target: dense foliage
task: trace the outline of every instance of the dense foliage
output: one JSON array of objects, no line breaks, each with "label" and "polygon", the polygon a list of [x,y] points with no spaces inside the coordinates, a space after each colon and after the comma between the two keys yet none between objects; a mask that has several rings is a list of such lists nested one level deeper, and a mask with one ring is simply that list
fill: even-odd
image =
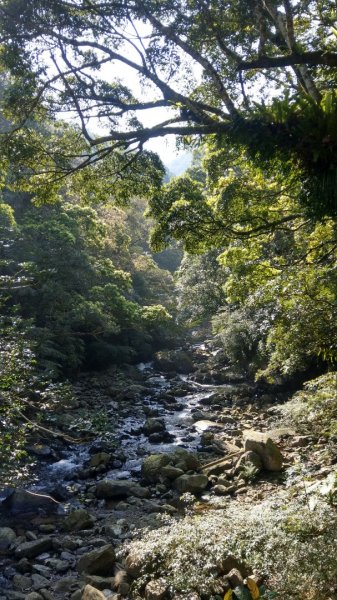
[{"label": "dense foliage", "polygon": [[162,578],[173,594],[185,596],[197,592],[203,597],[214,600],[223,595],[222,567],[228,557],[235,558],[249,567],[250,573],[255,568],[267,576],[267,588],[262,597],[268,599],[291,600],[321,598],[331,598],[330,592],[336,581],[336,561],[334,546],[337,525],[335,511],[321,499],[317,499],[316,509],[312,512],[308,505],[308,499],[303,494],[289,502],[290,494],[280,494],[269,500],[250,505],[233,501],[227,508],[202,512],[188,515],[177,523],[172,523],[150,532],[139,541],[132,542],[129,548],[142,566],[142,577],[137,580],[137,587],[134,591],[134,598],[146,582],[152,579]]},{"label": "dense foliage", "polygon": [[[162,328],[170,329],[171,316],[161,304],[165,291],[160,298],[157,289],[158,282],[165,281],[167,295],[173,294],[171,274],[160,270],[150,255],[139,252],[134,256],[131,246],[132,233],[125,214],[117,209],[105,209],[101,215],[95,209],[81,207],[72,202],[38,208],[17,197],[11,200],[15,210],[7,203],[2,203],[1,208],[7,219],[7,227],[2,227],[8,241],[2,245],[2,262],[1,289],[5,314],[15,309],[19,316],[30,323],[30,335],[40,359],[39,366],[47,371],[73,373],[82,366],[98,367],[147,357],[156,338],[164,339]],[[169,304],[173,308],[172,295]]]},{"label": "dense foliage", "polygon": [[[138,152],[149,139],[175,133],[189,141],[214,134],[222,148],[229,146],[243,147],[257,165],[263,161],[268,168],[281,170],[284,176],[294,175],[302,183],[299,200],[308,213],[316,217],[337,215],[336,184],[337,111],[335,66],[337,66],[335,8],[332,2],[247,0],[205,2],[201,0],[182,2],[142,0],[79,2],[75,0],[3,0],[0,7],[1,20],[2,66],[9,74],[4,101],[5,115],[14,125],[3,124],[4,148],[3,159],[11,155],[19,168],[29,164],[31,188],[39,181],[42,187],[34,191],[43,197],[43,189],[55,195],[67,174],[74,173],[74,179],[90,186],[97,185],[97,178],[120,184],[118,174],[127,174],[129,190],[135,187],[140,176],[144,190],[153,184],[143,174],[147,171],[154,178],[157,164],[153,156]],[[41,136],[42,123],[61,112],[75,117],[78,127],[67,131],[67,136],[60,135],[57,122],[47,137]],[[141,115],[153,108],[155,125],[144,126]],[[164,120],[158,123],[155,109],[166,109]],[[138,82],[146,85],[146,94],[137,89]],[[17,168],[14,178],[21,175]]]},{"label": "dense foliage", "polygon": [[[186,176],[168,183],[151,200],[151,213],[158,220],[151,237],[155,248],[162,248],[172,236],[182,241],[188,253],[199,253],[197,257],[186,255],[181,272],[181,288],[186,280],[186,273],[193,273],[195,264],[199,265],[196,287],[191,278],[192,290],[199,290],[198,301],[206,312],[213,314],[214,329],[232,362],[252,373],[272,377],[277,373],[287,376],[311,368],[322,368],[324,364],[335,364],[337,359],[337,334],[335,323],[337,296],[336,262],[337,234],[335,221],[327,218],[318,223],[308,218],[298,200],[301,190],[300,181],[286,180],[276,171],[270,175],[264,168],[258,169],[245,155],[231,149],[221,150],[215,141],[207,144],[203,163],[204,183],[197,177]],[[199,293],[206,274],[201,266],[212,248],[219,255],[207,275],[207,295]],[[192,291],[190,304],[188,293],[183,296],[192,315],[195,299]],[[235,162],[234,168],[228,168],[228,153]],[[212,301],[217,288],[220,292],[217,305]],[[195,317],[201,312],[196,304]]]}]

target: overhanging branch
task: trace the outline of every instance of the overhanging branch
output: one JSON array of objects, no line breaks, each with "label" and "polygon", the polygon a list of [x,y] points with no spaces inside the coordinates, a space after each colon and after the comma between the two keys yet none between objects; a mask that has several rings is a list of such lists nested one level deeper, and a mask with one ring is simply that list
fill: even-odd
[{"label": "overhanging branch", "polygon": [[243,61],[238,64],[237,69],[239,71],[253,69],[259,69],[300,65],[317,66],[319,65],[337,67],[337,53],[326,52],[322,51],[311,51],[313,52],[293,53],[288,55],[272,57],[264,56],[252,61]]}]

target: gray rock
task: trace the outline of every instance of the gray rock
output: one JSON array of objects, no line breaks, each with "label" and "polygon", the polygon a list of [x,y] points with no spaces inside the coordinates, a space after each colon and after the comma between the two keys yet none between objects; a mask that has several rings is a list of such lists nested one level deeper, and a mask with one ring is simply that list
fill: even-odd
[{"label": "gray rock", "polygon": [[232,485],[228,483],[228,485],[221,484],[217,484],[212,488],[213,492],[217,495],[227,495],[231,494],[235,491],[235,487]]},{"label": "gray rock", "polygon": [[43,596],[40,594],[36,592],[31,592],[26,596],[26,600],[44,600]]},{"label": "gray rock", "polygon": [[64,521],[63,526],[66,531],[79,531],[85,529],[89,529],[94,526],[95,520],[89,512],[84,509],[79,509],[74,511],[67,516]]},{"label": "gray rock", "polygon": [[60,503],[58,502],[48,495],[38,494],[19,489],[15,489],[1,504],[1,508],[9,512],[14,515],[23,514],[36,514],[40,511],[49,514],[57,512]]},{"label": "gray rock", "polygon": [[43,589],[38,592],[43,596],[43,599],[46,600],[55,600],[55,598],[53,594],[48,590],[47,589]]},{"label": "gray rock", "polygon": [[77,570],[81,573],[85,573],[93,575],[99,575],[108,576],[113,574],[115,559],[115,553],[111,543],[106,545],[85,554],[80,558],[77,564]]},{"label": "gray rock", "polygon": [[67,597],[66,594],[69,594],[77,590],[79,586],[78,579],[74,577],[66,577],[59,580],[53,585],[53,589],[55,590],[56,594],[62,594],[66,595],[62,597]]},{"label": "gray rock", "polygon": [[85,582],[95,588],[99,590],[110,589],[114,586],[114,578],[112,577],[105,577],[94,575],[86,575],[85,578]]},{"label": "gray rock", "polygon": [[186,450],[181,448],[177,448],[174,452],[172,456],[174,465],[178,468],[182,469],[185,472],[192,470],[195,471],[199,470],[200,466],[200,462],[195,454],[191,453]]},{"label": "gray rock", "polygon": [[150,496],[150,493],[148,489],[137,484],[131,481],[125,480],[102,480],[97,483],[96,488],[96,496],[101,499],[110,499],[125,498],[131,496],[135,496],[141,498],[146,498]]},{"label": "gray rock", "polygon": [[160,433],[166,430],[166,428],[165,423],[163,419],[155,418],[148,418],[145,422],[143,428],[143,430],[144,434],[148,436],[152,434],[159,433]]},{"label": "gray rock", "polygon": [[82,600],[106,600],[106,598],[104,594],[100,591],[89,584],[87,584],[84,589],[82,597]]},{"label": "gray rock", "polygon": [[26,600],[26,594],[18,592],[19,591],[10,590],[6,590],[6,600]]},{"label": "gray rock", "polygon": [[32,575],[33,585],[35,590],[39,590],[49,585],[49,580],[41,575],[39,574],[34,574]]},{"label": "gray rock", "polygon": [[268,471],[274,471],[278,472],[282,469],[283,459],[281,452],[273,440],[269,437],[268,433],[262,433],[251,430],[244,433],[245,446],[244,447],[245,451],[252,451],[259,455],[262,461],[263,467]]},{"label": "gray rock", "polygon": [[167,454],[154,454],[145,458],[143,462],[141,472],[142,476],[147,482],[151,483],[155,483],[160,481],[162,468],[167,465],[171,462],[171,456]]},{"label": "gray rock", "polygon": [[206,488],[208,483],[208,479],[206,475],[201,474],[189,475],[186,474],[181,476],[174,481],[174,487],[181,493],[189,492],[194,493],[199,493]]},{"label": "gray rock", "polygon": [[161,468],[161,475],[167,479],[172,480],[173,480],[184,474],[183,470],[173,466],[174,465],[167,465]]},{"label": "gray rock", "polygon": [[17,589],[22,590],[26,590],[30,588],[32,584],[32,579],[29,577],[23,575],[17,574],[15,574],[13,578],[13,586]]},{"label": "gray rock", "polygon": [[67,571],[70,567],[72,567],[75,562],[75,558],[73,556],[72,559],[69,563],[69,561],[61,560],[56,558],[52,558],[48,560],[48,565],[54,570],[58,573],[63,573]]},{"label": "gray rock", "polygon": [[14,541],[16,538],[16,534],[14,530],[8,527],[1,527],[0,530],[0,551],[2,551],[7,550]]},{"label": "gray rock", "polygon": [[195,368],[190,354],[182,350],[163,350],[156,353],[154,359],[154,363],[156,368],[160,370],[171,372],[175,372],[185,374],[187,374],[195,370]]},{"label": "gray rock", "polygon": [[15,555],[17,558],[21,558],[25,557],[29,558],[33,558],[39,555],[52,549],[53,545],[52,539],[48,537],[45,537],[40,539],[28,542],[23,543],[18,546],[15,551]]},{"label": "gray rock", "polygon": [[95,454],[91,457],[89,464],[89,467],[96,467],[100,465],[102,465],[107,466],[111,460],[111,454],[104,452],[100,452]]}]

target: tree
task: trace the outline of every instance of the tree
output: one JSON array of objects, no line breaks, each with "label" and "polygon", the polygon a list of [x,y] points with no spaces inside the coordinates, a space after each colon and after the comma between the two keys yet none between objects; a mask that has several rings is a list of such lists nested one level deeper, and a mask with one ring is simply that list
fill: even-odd
[{"label": "tree", "polygon": [[185,254],[177,275],[178,306],[179,310],[179,319],[183,322],[187,322],[189,325],[194,326],[207,322],[214,314],[217,310],[225,304],[226,300],[223,288],[226,278],[226,273],[217,260],[222,251],[219,250],[212,250],[200,255],[193,255]]},{"label": "tree", "polygon": [[[57,166],[62,165],[62,175],[81,170],[102,160],[137,161],[146,141],[154,137],[176,134],[189,141],[214,134],[221,147],[228,144],[242,146],[258,161],[296,171],[302,183],[301,201],[314,216],[337,215],[337,119],[335,29],[335,9],[332,2],[279,0],[191,1],[126,0],[122,3],[116,0],[2,0],[0,9],[2,49],[1,58],[4,68],[10,72],[10,86],[6,94],[5,113],[14,124],[4,134],[7,146],[24,148],[32,142],[41,157],[48,150],[36,141],[36,131],[27,125],[32,118],[38,122],[64,112],[77,117],[76,144],[68,144],[68,150],[59,150]],[[146,94],[138,96],[110,72],[135,74],[146,87]],[[142,126],[141,117],[146,110],[166,107],[170,112],[166,120],[149,127]],[[102,128],[100,133],[94,133],[93,121]],[[55,152],[49,143],[49,156]],[[47,174],[41,169],[41,180]]]}]

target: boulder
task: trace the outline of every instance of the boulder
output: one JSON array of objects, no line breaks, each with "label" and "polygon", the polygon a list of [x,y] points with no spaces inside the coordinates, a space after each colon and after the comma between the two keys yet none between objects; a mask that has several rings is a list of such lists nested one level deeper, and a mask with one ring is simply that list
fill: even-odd
[{"label": "boulder", "polygon": [[20,559],[25,557],[28,558],[33,558],[39,555],[52,549],[53,545],[52,539],[48,537],[44,537],[39,539],[23,543],[18,546],[15,551],[15,556]]},{"label": "boulder", "polygon": [[106,596],[100,591],[89,584],[87,584],[84,589],[83,591],[82,600],[106,600]]},{"label": "boulder", "polygon": [[66,531],[78,531],[91,528],[94,526],[95,520],[93,516],[89,512],[84,509],[79,509],[74,511],[67,516],[64,521],[63,526]]},{"label": "boulder", "polygon": [[95,454],[91,456],[89,463],[89,467],[96,467],[101,465],[106,466],[108,465],[111,460],[111,454],[103,451]]},{"label": "boulder", "polygon": [[244,446],[245,452],[252,451],[259,455],[265,470],[275,472],[281,471],[283,463],[283,457],[278,447],[273,440],[269,437],[268,433],[263,433],[250,430],[244,433]]},{"label": "boulder", "polygon": [[113,575],[115,559],[115,553],[111,543],[82,555],[77,564],[77,569],[79,573],[85,573],[93,575],[101,575],[106,576]]},{"label": "boulder", "polygon": [[49,514],[57,512],[60,503],[50,496],[42,494],[38,494],[20,489],[15,489],[1,504],[1,508],[9,512],[14,515],[25,514],[37,514],[38,512],[42,512]]},{"label": "boulder", "polygon": [[200,467],[200,463],[196,455],[190,452],[189,452],[182,448],[177,448],[174,452],[172,456],[174,466],[181,469],[185,472],[192,470],[197,471]]},{"label": "boulder", "polygon": [[209,463],[202,468],[202,472],[208,476],[215,475],[221,475],[231,470],[233,466],[233,460],[225,457],[221,459]]},{"label": "boulder", "polygon": [[194,493],[200,493],[206,488],[208,483],[208,479],[206,475],[201,474],[189,475],[185,474],[177,478],[174,482],[174,487],[181,493],[189,492]]},{"label": "boulder", "polygon": [[121,401],[126,400],[138,400],[148,392],[148,388],[142,385],[134,384],[133,384],[122,390],[119,390],[117,394],[117,400]]},{"label": "boulder", "polygon": [[142,465],[141,473],[144,480],[150,483],[155,483],[160,481],[162,467],[168,465],[171,461],[171,456],[167,454],[153,454],[145,458]]},{"label": "boulder", "polygon": [[166,430],[166,428],[165,423],[163,419],[155,418],[148,418],[145,422],[143,428],[143,433],[148,436],[152,434],[159,433],[160,433]]},{"label": "boulder", "polygon": [[32,585],[32,579],[29,577],[23,575],[17,574],[15,574],[12,581],[15,588],[21,590],[28,590]]},{"label": "boulder", "polygon": [[216,484],[212,489],[213,492],[217,495],[228,495],[234,493],[235,489],[235,487],[228,482],[226,484],[222,483],[223,484]]},{"label": "boulder", "polygon": [[137,484],[131,481],[125,480],[109,480],[105,479],[98,482],[96,486],[96,496],[101,499],[112,499],[125,498],[131,496],[135,496],[141,498],[148,498],[150,494],[148,489]]},{"label": "boulder", "polygon": [[182,350],[163,350],[156,353],[154,357],[154,366],[160,370],[168,372],[174,372],[178,373],[187,374],[195,370],[194,364],[190,354]]},{"label": "boulder", "polygon": [[167,465],[163,467],[162,466],[161,472],[162,476],[167,479],[172,480],[174,480],[183,475],[184,475],[184,471],[182,469],[175,467],[172,465]]},{"label": "boulder", "polygon": [[8,527],[1,527],[0,530],[0,551],[2,551],[7,550],[14,541],[16,539],[16,535],[13,529],[12,529]]}]

